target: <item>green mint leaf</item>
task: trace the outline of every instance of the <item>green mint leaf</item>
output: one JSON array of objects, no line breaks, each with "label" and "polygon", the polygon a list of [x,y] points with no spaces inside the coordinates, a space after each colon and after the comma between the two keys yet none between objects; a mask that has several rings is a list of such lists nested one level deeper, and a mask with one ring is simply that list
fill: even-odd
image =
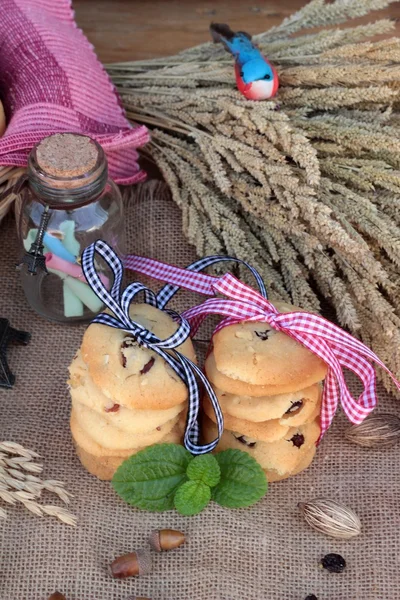
[{"label": "green mint leaf", "polygon": [[220,467],[215,457],[210,454],[206,454],[195,457],[189,464],[186,473],[189,479],[195,481],[199,481],[211,487],[216,486],[220,480]]},{"label": "green mint leaf", "polygon": [[179,513],[185,516],[190,516],[195,515],[202,511],[208,504],[211,498],[211,490],[209,486],[199,481],[188,481],[182,484],[175,493],[174,501],[175,507]]},{"label": "green mint leaf", "polygon": [[122,499],[129,504],[148,511],[160,512],[172,509],[174,505],[174,496],[177,489],[187,479],[186,472],[188,465],[193,458],[191,454],[182,446],[177,444],[155,444],[135,454],[122,463],[114,475],[112,482],[113,488]]},{"label": "green mint leaf", "polygon": [[221,469],[221,479],[219,483],[212,491],[212,499],[222,506],[230,508],[238,508],[250,506],[258,501],[266,492],[268,487],[266,475],[257,461],[244,451],[232,449],[228,449],[214,455]]}]

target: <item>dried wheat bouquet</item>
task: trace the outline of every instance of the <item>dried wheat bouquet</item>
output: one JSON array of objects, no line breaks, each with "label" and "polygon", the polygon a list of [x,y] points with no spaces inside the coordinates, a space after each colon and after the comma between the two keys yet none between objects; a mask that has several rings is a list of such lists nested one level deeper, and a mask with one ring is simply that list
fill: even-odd
[{"label": "dried wheat bouquet", "polygon": [[[182,210],[185,235],[200,254],[227,253],[247,259],[261,271],[272,295],[309,309],[321,310],[321,301],[335,310],[337,320],[371,347],[400,376],[400,123],[399,100],[400,78],[400,42],[396,37],[377,42],[365,41],[377,35],[390,33],[394,26],[390,20],[381,20],[367,25],[331,29],[336,25],[389,5],[391,0],[337,0],[332,3],[314,0],[297,13],[255,39],[279,73],[281,87],[274,101],[253,102],[244,99],[235,88],[232,61],[221,47],[208,43],[164,59],[109,65],[108,70],[121,95],[129,118],[152,128],[152,140],[145,151],[157,163],[171,189],[174,200]],[[317,27],[327,27],[317,33],[292,36],[300,30]]]}]

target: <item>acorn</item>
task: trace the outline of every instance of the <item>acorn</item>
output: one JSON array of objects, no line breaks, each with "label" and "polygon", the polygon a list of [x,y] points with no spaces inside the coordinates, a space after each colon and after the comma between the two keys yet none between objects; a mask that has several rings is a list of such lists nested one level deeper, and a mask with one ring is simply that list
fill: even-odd
[{"label": "acorn", "polygon": [[48,600],[66,600],[65,596],[61,593],[57,591],[50,596],[49,596]]},{"label": "acorn", "polygon": [[152,564],[150,552],[146,549],[139,549],[137,551],[123,555],[115,559],[110,566],[112,575],[115,578],[126,578],[132,576],[141,576],[149,574],[152,569]]},{"label": "acorn", "polygon": [[185,541],[185,535],[181,532],[176,530],[166,529],[161,530],[153,530],[149,538],[149,544],[154,550],[158,552],[171,550],[177,548],[182,545]]}]

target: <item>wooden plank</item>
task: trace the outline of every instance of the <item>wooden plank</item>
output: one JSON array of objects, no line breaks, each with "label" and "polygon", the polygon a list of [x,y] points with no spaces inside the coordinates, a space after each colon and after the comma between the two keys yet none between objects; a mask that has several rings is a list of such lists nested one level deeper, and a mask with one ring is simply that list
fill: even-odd
[{"label": "wooden plank", "polygon": [[[223,0],[209,1],[187,0],[74,0],[74,6],[78,23],[94,46],[101,61],[106,63],[133,60],[170,55],[186,48],[210,40],[208,28],[211,21],[226,22],[234,29],[249,31],[253,34],[264,31],[277,24],[305,4],[304,0],[256,0]],[[400,2],[397,2],[384,11],[377,12],[356,22],[367,22],[384,16],[400,19]],[[400,24],[396,24],[396,33],[400,35]]]}]

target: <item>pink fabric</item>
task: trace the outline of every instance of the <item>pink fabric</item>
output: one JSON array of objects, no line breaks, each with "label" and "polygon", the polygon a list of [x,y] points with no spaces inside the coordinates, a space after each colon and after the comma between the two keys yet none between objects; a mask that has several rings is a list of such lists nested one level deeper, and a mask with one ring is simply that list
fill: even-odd
[{"label": "pink fabric", "polygon": [[[125,267],[154,278],[201,294],[213,296],[220,294],[226,298],[209,298],[199,305],[184,312],[181,316],[189,321],[191,328],[191,335],[194,336],[204,319],[210,314],[219,315],[226,317],[217,325],[214,333],[227,326],[246,321],[266,322],[274,329],[288,335],[317,355],[328,365],[328,371],[324,386],[321,414],[321,438],[330,426],[340,400],[344,411],[351,422],[360,424],[376,406],[376,373],[369,361],[376,363],[389,374],[399,390],[400,383],[376,355],[364,344],[332,323],[317,315],[305,312],[279,313],[273,304],[256,291],[229,274],[220,277],[216,277],[183,269],[145,257],[130,255],[123,260]],[[346,384],[343,367],[353,371],[361,381],[364,389],[357,400],[352,396]]]},{"label": "pink fabric", "polygon": [[45,136],[58,132],[75,132],[84,133],[94,138],[103,146],[108,158],[110,175],[117,183],[128,184],[144,180],[145,172],[139,168],[137,148],[149,141],[148,130],[143,126],[132,127],[126,118],[115,89],[95,54],[92,46],[75,23],[71,3],[67,0],[2,0],[0,24],[0,93],[7,117],[8,127],[0,142],[0,165],[25,166],[30,149]]}]

